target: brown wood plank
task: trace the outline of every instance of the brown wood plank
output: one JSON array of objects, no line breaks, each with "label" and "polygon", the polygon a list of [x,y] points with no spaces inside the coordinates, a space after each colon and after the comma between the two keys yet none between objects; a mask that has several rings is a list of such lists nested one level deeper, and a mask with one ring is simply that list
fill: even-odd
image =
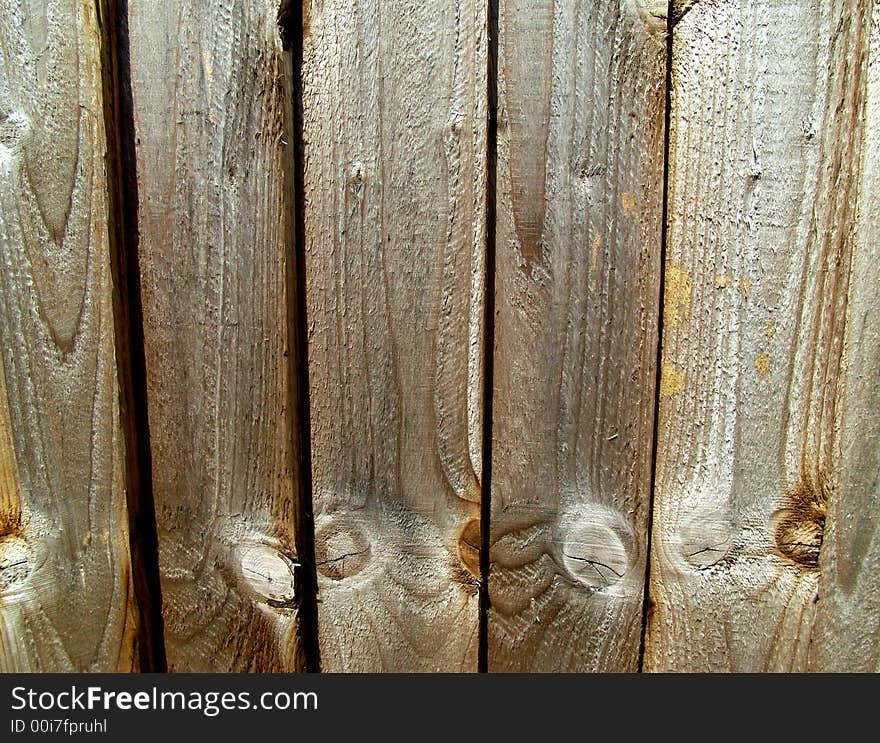
[{"label": "brown wood plank", "polygon": [[292,139],[289,134],[290,91],[283,85],[286,64],[277,25],[278,3],[273,0],[241,0],[219,4],[204,0],[164,1],[129,5],[133,99],[137,149],[141,275],[153,469],[168,667],[176,671],[289,671],[301,668],[294,590],[297,461],[291,435],[296,423],[289,370],[288,299],[287,279],[292,245]]},{"label": "brown wood plank", "polygon": [[[862,347],[876,331],[876,319],[865,313],[875,306],[877,248],[870,238],[874,216],[858,217],[859,191],[861,167],[876,168],[863,124],[870,9],[868,0],[697,2],[674,29],[673,46],[669,218],[659,436],[650,595],[654,606],[647,629],[646,670],[707,671],[807,670],[812,639],[815,667],[826,668],[837,644],[858,637],[858,647],[874,644],[859,666],[876,665],[877,602],[877,533],[876,440],[855,443],[877,425],[877,408],[862,375],[876,375],[876,347]],[[847,621],[871,616],[865,628],[839,633]],[[818,607],[825,617],[824,634],[812,633]],[[841,666],[856,663],[850,654],[838,658]]]},{"label": "brown wood plank", "polygon": [[486,89],[486,4],[480,0],[406,0],[388,4],[359,0],[311,0],[303,4],[305,17],[303,79],[306,263],[308,309],[313,473],[322,669],[329,671],[475,671],[477,666],[480,472],[481,467]]},{"label": "brown wood plank", "polygon": [[3,4],[0,38],[0,376],[0,672],[122,671],[136,668],[135,628],[124,482],[124,448],[119,409],[108,226],[107,151],[101,69],[102,40],[95,4],[70,0],[35,0]]},{"label": "brown wood plank", "polygon": [[489,671],[634,671],[638,663],[648,519],[659,294],[665,88],[665,10],[654,16],[649,3],[501,0],[500,7],[496,293],[490,571]]}]

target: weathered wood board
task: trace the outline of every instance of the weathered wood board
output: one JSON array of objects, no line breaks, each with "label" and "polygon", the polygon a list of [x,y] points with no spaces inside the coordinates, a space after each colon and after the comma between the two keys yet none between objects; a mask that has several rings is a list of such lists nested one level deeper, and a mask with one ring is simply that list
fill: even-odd
[{"label": "weathered wood board", "polygon": [[[151,667],[162,652],[162,632],[144,619],[161,600],[170,671],[298,671],[320,659],[324,671],[476,671],[481,647],[491,671],[635,671],[676,671],[880,671],[880,0],[685,0],[673,3],[671,58],[665,0],[399,0],[181,0],[0,0],[0,671],[115,671]],[[142,530],[140,465],[152,461],[162,595],[148,585],[153,556]],[[479,605],[484,454],[492,464],[487,617]],[[296,606],[315,597],[294,574],[312,555],[309,481],[314,498],[319,625]],[[142,318],[148,422],[139,417],[141,365],[131,366]],[[667,71],[672,85],[666,194],[663,177]],[[497,113],[489,69],[497,10]],[[302,13],[302,38],[292,26],[279,30],[279,15]],[[660,266],[664,195],[668,198],[665,266]],[[646,562],[650,560],[648,613],[642,617]]]},{"label": "weathered wood board", "polygon": [[132,84],[138,171],[140,254],[149,414],[168,668],[174,671],[289,671],[301,668],[294,589],[297,458],[294,446],[295,413],[289,366],[288,287],[292,254],[292,147],[289,98],[275,0],[240,0],[219,4],[204,0],[164,1],[129,5]]},{"label": "weathered wood board", "polygon": [[0,399],[0,668],[3,672],[120,671],[136,668],[136,614],[132,591],[125,495],[124,446],[120,422],[108,227],[107,151],[101,69],[102,39],[95,4],[71,0],[0,1],[0,253]]},{"label": "weathered wood board", "polygon": [[661,395],[646,670],[705,671],[771,671],[876,667],[878,658],[877,501],[876,308],[878,247],[876,243],[876,122],[864,123],[869,37],[872,33],[870,2],[863,0],[732,1],[696,3],[674,29],[669,187],[669,232],[665,278]]},{"label": "weathered wood board", "polygon": [[321,663],[325,671],[475,671],[477,667],[480,473],[481,469],[486,91],[486,4],[478,0],[407,0],[388,4],[361,0],[312,0],[304,3],[303,109],[306,267],[313,478]]},{"label": "weathered wood board", "polygon": [[819,671],[880,672],[880,479],[880,306],[880,1],[871,3],[870,23],[862,5],[852,8],[864,25],[857,43],[866,44],[850,57],[854,74],[864,76],[864,82],[854,83],[847,105],[855,107],[849,146],[861,147],[861,162],[847,173],[841,166],[841,179],[852,177],[858,194],[848,194],[856,211],[848,214],[854,223],[846,228],[851,253],[843,357],[847,375],[844,388],[837,402],[840,431],[840,449],[837,455],[838,484],[827,507],[826,528],[819,559],[820,580],[816,622],[810,649],[810,669]]},{"label": "weathered wood board", "polygon": [[634,671],[638,664],[648,520],[659,297],[665,106],[666,21],[639,3],[501,0],[499,22],[496,301],[492,445],[491,556],[488,666],[490,671]]}]

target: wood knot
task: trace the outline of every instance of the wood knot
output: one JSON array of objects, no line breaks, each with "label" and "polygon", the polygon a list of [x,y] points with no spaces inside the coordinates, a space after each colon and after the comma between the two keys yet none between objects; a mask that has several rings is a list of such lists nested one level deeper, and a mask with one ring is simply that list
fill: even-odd
[{"label": "wood knot", "polygon": [[19,536],[10,534],[0,538],[0,593],[4,593],[24,583],[31,571],[32,564],[31,551],[24,539]]},{"label": "wood knot", "polygon": [[248,589],[260,599],[275,607],[291,607],[295,605],[295,571],[298,565],[295,561],[269,545],[258,543],[238,545],[237,551],[240,576]]},{"label": "wood knot", "polygon": [[665,33],[667,26],[668,0],[639,0],[637,7],[638,16],[651,32]]},{"label": "wood knot", "polygon": [[479,580],[481,575],[480,562],[481,532],[481,527],[479,519],[471,519],[464,526],[459,536],[458,543],[458,552],[461,562],[473,577]]},{"label": "wood knot", "polygon": [[706,505],[695,510],[680,528],[680,546],[682,559],[690,566],[699,570],[705,570],[723,561],[730,554],[733,543],[733,526],[725,510],[712,506]]},{"label": "wood knot", "polygon": [[771,527],[777,553],[785,559],[806,569],[818,569],[819,556],[824,536],[827,508],[831,495],[832,485],[821,472],[815,484],[810,476],[805,476],[802,480],[789,490],[785,497],[785,505],[771,515]]},{"label": "wood knot", "polygon": [[352,576],[360,572],[371,558],[371,547],[370,542],[360,525],[342,517],[332,517],[316,528],[316,569],[324,576],[333,580],[341,580]]},{"label": "wood knot", "polygon": [[698,4],[699,0],[673,0],[671,7],[671,14],[669,14],[669,5],[668,0],[638,0],[638,12],[639,16],[649,29],[665,33],[675,27],[693,7]]},{"label": "wood knot", "polygon": [[603,589],[620,582],[629,571],[631,563],[631,536],[625,522],[615,513],[594,507],[567,528],[562,541],[562,561],[568,573],[578,582],[592,589]]}]

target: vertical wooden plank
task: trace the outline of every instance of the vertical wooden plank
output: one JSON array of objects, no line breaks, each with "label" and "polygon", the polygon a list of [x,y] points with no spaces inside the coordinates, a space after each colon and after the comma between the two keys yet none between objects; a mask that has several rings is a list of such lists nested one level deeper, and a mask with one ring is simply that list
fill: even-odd
[{"label": "vertical wooden plank", "polygon": [[[743,671],[806,669],[817,604],[854,587],[856,572],[870,569],[869,549],[877,491],[870,468],[845,474],[844,463],[867,468],[851,444],[865,422],[846,415],[863,411],[875,426],[870,394],[846,385],[846,363],[864,371],[868,356],[843,357],[846,316],[852,317],[856,334],[872,329],[864,312],[876,300],[876,285],[865,286],[877,247],[867,244],[854,265],[857,195],[864,137],[863,104],[870,9],[868,0],[740,1],[696,3],[674,30],[668,243],[656,494],[650,591],[654,606],[648,628],[645,665],[648,670]],[[837,518],[835,556],[820,554],[829,507]],[[847,512],[868,518],[861,526],[846,524]],[[877,579],[871,576],[858,590],[870,592]],[[841,438],[842,425],[854,427]],[[826,563],[833,578],[825,582]]]},{"label": "vertical wooden plank", "polygon": [[659,289],[665,95],[665,8],[652,15],[650,3],[501,0],[500,7],[496,293],[489,639],[489,671],[634,671],[638,663],[649,504]]},{"label": "vertical wooden plank", "polygon": [[308,310],[313,477],[322,669],[330,671],[475,671],[477,665],[481,406],[486,104],[486,3],[481,0],[407,0],[395,4],[366,0],[311,0],[305,3],[303,80],[306,264]]},{"label": "vertical wooden plank", "polygon": [[135,620],[125,503],[123,438],[120,425],[108,230],[108,200],[99,21],[94,3],[69,0],[0,2],[0,306],[0,655],[0,671],[118,671],[136,667]]},{"label": "vertical wooden plank", "polygon": [[862,122],[856,117],[854,139],[861,137],[861,167],[857,214],[853,220],[851,275],[846,310],[846,326],[843,355],[847,373],[846,385],[840,401],[840,419],[839,486],[828,504],[826,528],[819,559],[820,581],[816,625],[811,646],[810,669],[819,671],[880,672],[880,521],[880,386],[877,374],[880,367],[880,2],[873,0],[870,25],[864,28],[869,47],[864,57],[854,55],[851,64],[865,64],[866,89]]},{"label": "vertical wooden plank", "polygon": [[292,233],[290,108],[275,0],[239,0],[221,4],[200,0],[130,3],[132,84],[137,147],[141,273],[153,467],[168,666],[175,671],[290,671],[301,667],[294,597],[295,459],[291,431],[295,424],[288,368],[287,273]]}]

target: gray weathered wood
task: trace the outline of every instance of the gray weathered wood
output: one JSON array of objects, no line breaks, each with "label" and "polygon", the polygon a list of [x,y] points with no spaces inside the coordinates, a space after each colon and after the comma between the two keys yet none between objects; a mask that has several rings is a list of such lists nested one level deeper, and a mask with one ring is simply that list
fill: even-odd
[{"label": "gray weathered wood", "polygon": [[0,671],[115,671],[135,668],[135,607],[132,594],[125,496],[123,436],[120,425],[108,229],[107,151],[102,93],[100,28],[94,4],[69,0],[0,1],[0,356]]},{"label": "gray weathered wood", "polygon": [[306,261],[309,334],[311,422],[322,668],[328,671],[476,671],[482,383],[486,86],[486,4],[480,0],[411,0],[382,4],[369,0],[313,0],[305,3],[303,80]]},{"label": "gray weathered wood", "polygon": [[149,411],[168,669],[180,671],[290,671],[301,667],[294,600],[295,460],[291,432],[295,423],[288,367],[287,263],[291,250],[292,147],[283,56],[277,23],[278,3],[274,0],[237,0],[228,3],[163,1],[130,3],[131,64],[138,171],[140,251]]},{"label": "gray weathered wood", "polygon": [[646,552],[659,294],[665,87],[665,18],[652,15],[650,3],[502,0],[500,5],[497,247],[489,639],[489,671],[632,671],[637,668]]},{"label": "gray weathered wood", "polygon": [[[656,492],[650,594],[653,606],[648,627],[645,666],[647,670],[746,671],[877,666],[877,460],[876,351],[876,217],[871,213],[873,194],[863,192],[858,222],[859,184],[870,189],[876,180],[875,141],[866,147],[863,121],[870,5],[866,0],[729,1],[696,3],[675,29],[673,49],[668,253],[665,278],[664,333]],[[813,634],[818,602],[823,630]]]},{"label": "gray weathered wood", "polygon": [[852,140],[861,142],[860,182],[854,169],[849,173],[858,189],[852,196],[856,210],[851,233],[847,235],[852,251],[843,356],[848,377],[839,400],[840,432],[839,483],[827,508],[827,523],[819,559],[820,579],[816,624],[810,651],[810,669],[819,671],[880,672],[880,485],[880,269],[880,2],[873,0],[870,23],[860,30],[868,44],[849,60],[865,79],[864,115],[859,114],[861,85],[857,83],[847,104],[854,109]]}]

